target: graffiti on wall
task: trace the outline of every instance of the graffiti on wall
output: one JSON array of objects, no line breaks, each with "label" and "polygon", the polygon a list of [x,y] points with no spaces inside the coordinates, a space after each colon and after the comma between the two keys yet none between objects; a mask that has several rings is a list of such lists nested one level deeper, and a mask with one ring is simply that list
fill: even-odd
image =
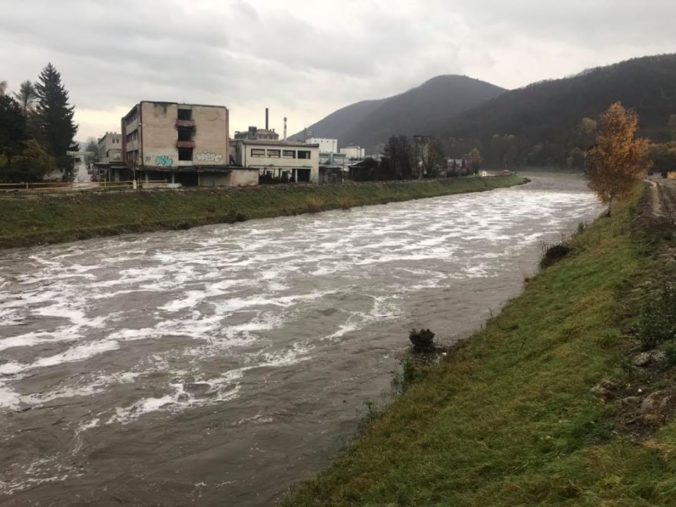
[{"label": "graffiti on wall", "polygon": [[155,164],[153,165],[160,167],[169,167],[173,166],[173,159],[171,156],[165,155],[157,155],[159,156],[155,156]]},{"label": "graffiti on wall", "polygon": [[222,154],[213,153],[207,152],[202,152],[204,153],[199,153],[195,155],[195,160],[198,162],[221,162],[224,158]]}]

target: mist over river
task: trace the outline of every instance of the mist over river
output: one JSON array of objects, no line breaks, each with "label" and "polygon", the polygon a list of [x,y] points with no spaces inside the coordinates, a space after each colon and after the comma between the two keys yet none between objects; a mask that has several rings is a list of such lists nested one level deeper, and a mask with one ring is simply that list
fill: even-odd
[{"label": "mist over river", "polygon": [[445,344],[466,336],[522,289],[524,277],[535,272],[542,241],[555,242],[597,216],[601,209],[580,178],[539,176],[526,186],[299,216],[202,227],[185,231],[121,236],[53,246],[0,252],[0,505],[67,505],[75,503],[178,505],[271,505],[292,483],[315,474],[353,436],[368,401],[384,400],[411,327],[425,325]]}]

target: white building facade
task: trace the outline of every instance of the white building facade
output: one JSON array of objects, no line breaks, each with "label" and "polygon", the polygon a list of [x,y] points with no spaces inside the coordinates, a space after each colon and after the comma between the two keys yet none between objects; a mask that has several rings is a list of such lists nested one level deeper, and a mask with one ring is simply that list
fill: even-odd
[{"label": "white building facade", "polygon": [[347,159],[353,161],[361,160],[365,159],[365,149],[358,146],[350,146],[348,147],[340,148],[340,153],[346,155]]},{"label": "white building facade", "polygon": [[285,182],[298,182],[319,183],[319,144],[286,141],[246,140],[238,140],[237,145],[237,163],[245,168],[254,168],[258,170],[261,177],[277,178]]},{"label": "white building facade", "polygon": [[315,144],[319,146],[319,153],[338,153],[338,140],[329,138],[309,138],[305,140],[307,144]]}]

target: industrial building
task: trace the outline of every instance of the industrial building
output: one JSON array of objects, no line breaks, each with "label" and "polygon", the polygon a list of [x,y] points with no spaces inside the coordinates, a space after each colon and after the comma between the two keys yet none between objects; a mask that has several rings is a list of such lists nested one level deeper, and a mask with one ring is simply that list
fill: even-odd
[{"label": "industrial building", "polygon": [[269,140],[246,139],[237,141],[237,163],[245,168],[258,170],[263,183],[271,181],[288,182],[306,182],[319,183],[319,145],[300,142]]},{"label": "industrial building", "polygon": [[350,162],[354,162],[366,159],[365,149],[358,146],[349,146],[347,147],[340,148],[339,152],[345,155]]},{"label": "industrial building", "polygon": [[304,140],[309,144],[318,144],[320,153],[324,154],[334,153],[338,153],[338,140],[330,138],[317,138],[311,137]]}]

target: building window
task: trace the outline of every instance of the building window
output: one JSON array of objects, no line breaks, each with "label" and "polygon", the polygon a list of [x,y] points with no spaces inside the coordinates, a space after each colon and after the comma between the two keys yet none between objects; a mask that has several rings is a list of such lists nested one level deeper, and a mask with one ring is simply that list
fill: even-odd
[{"label": "building window", "polygon": [[276,149],[268,149],[267,152],[267,156],[270,158],[280,158],[280,150]]},{"label": "building window", "polygon": [[310,159],[311,157],[311,152],[309,151],[303,150],[299,150],[298,153],[298,159]]},{"label": "building window", "polygon": [[178,127],[178,140],[181,141],[192,141],[193,139],[194,132],[194,128],[190,127]]},{"label": "building window", "polygon": [[192,161],[193,159],[193,149],[191,148],[179,148],[178,151],[178,157],[179,161]]},{"label": "building window", "polygon": [[252,147],[251,152],[251,157],[264,158],[265,156],[265,149],[253,149]]},{"label": "building window", "polygon": [[283,150],[283,158],[294,159],[296,158],[296,154],[294,150]]},{"label": "building window", "polygon": [[192,120],[192,110],[190,109],[178,109],[178,120]]}]

